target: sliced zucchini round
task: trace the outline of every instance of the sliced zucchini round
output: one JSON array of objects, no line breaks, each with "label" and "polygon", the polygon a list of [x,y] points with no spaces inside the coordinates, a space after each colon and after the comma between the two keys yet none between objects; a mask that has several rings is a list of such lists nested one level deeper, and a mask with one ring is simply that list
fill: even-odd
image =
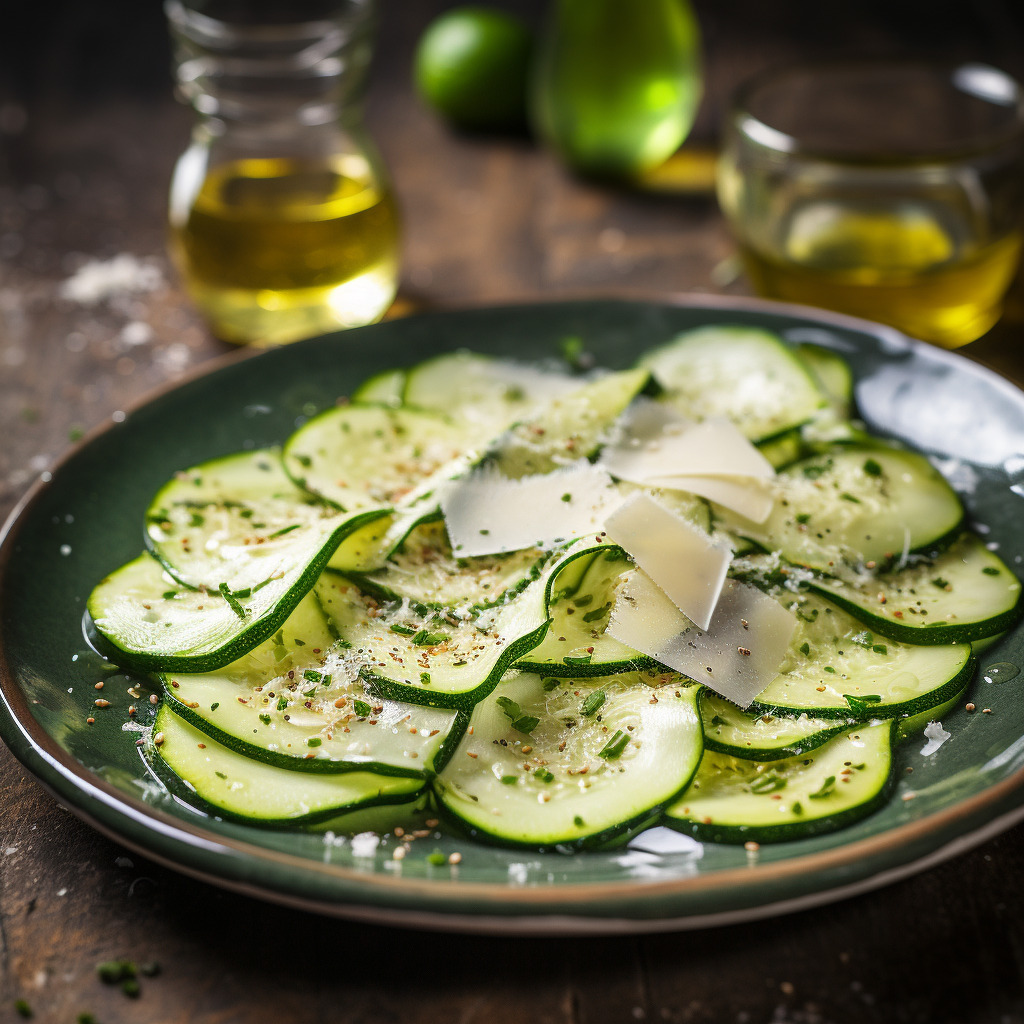
[{"label": "sliced zucchini round", "polygon": [[796,715],[804,712],[820,718],[886,718],[913,714],[944,702],[962,689],[974,669],[975,659],[970,644],[910,645],[871,633],[861,622],[831,602],[814,593],[782,594],[776,598],[796,615],[797,626],[776,678],[758,694],[751,708],[754,713]]},{"label": "sliced zucchini round", "polygon": [[827,403],[825,398],[805,364],[777,335],[758,328],[718,325],[698,328],[679,335],[674,340],[645,354],[636,365],[649,369],[666,392],[662,398],[686,416],[698,419],[719,416],[728,417],[751,441],[762,441],[802,425]]},{"label": "sliced zucchini round", "polygon": [[548,555],[537,547],[501,554],[463,558],[453,555],[443,520],[416,526],[382,567],[371,573],[349,573],[362,590],[385,602],[408,601],[420,610],[445,608],[462,609],[479,609],[499,603],[518,593],[540,574]]},{"label": "sliced zucchini round", "polygon": [[700,705],[706,749],[720,753],[751,760],[773,760],[799,754],[815,748],[853,724],[850,720],[812,717],[805,713],[795,717],[766,713],[746,712],[706,688],[701,694]]},{"label": "sliced zucchini round", "polygon": [[892,749],[894,722],[856,726],[809,752],[773,761],[743,759],[707,750],[690,787],[666,810],[666,822],[704,841],[733,843],[793,840],[843,827],[871,813],[885,800],[892,780]]},{"label": "sliced zucchini round", "polygon": [[881,445],[837,447],[787,467],[775,479],[776,504],[766,520],[756,525],[727,512],[721,515],[725,525],[770,551],[779,551],[787,561],[835,575],[843,573],[845,566],[860,570],[890,564],[904,555],[950,542],[962,528],[964,511],[958,496],[923,455]]},{"label": "sliced zucchini round", "polygon": [[297,485],[347,511],[393,506],[419,482],[426,479],[462,454],[472,443],[464,428],[457,427],[443,416],[405,408],[396,409],[381,405],[349,405],[333,408],[309,420],[289,437],[282,452],[285,470]]},{"label": "sliced zucchini round", "polygon": [[1000,633],[1017,623],[1022,611],[1020,582],[1007,565],[974,534],[964,534],[952,546],[933,557],[917,558],[895,572],[845,579],[810,577],[806,583],[885,636],[913,644],[943,644],[974,641]]},{"label": "sliced zucchini round", "polygon": [[578,388],[581,381],[565,374],[545,371],[533,366],[462,350],[438,356],[420,363],[408,372],[402,397],[405,404],[443,414],[467,425],[479,437],[495,436],[513,423],[532,415],[544,402]]},{"label": "sliced zucchini round", "polygon": [[160,760],[202,800],[222,816],[256,822],[265,826],[292,826],[328,820],[353,809],[413,801],[425,785],[421,779],[380,776],[367,771],[328,775],[294,772],[249,758],[216,742],[176,715],[165,705],[158,710],[153,729]]},{"label": "sliced zucchini round", "polygon": [[[353,531],[348,524],[351,516],[297,488],[284,471],[278,448],[237,453],[209,461],[179,473],[156,494],[146,514],[147,540],[150,550],[173,577],[187,586],[217,589],[223,584],[233,593],[262,586],[315,558],[328,543],[335,547],[339,538]],[[378,516],[386,514],[384,509],[363,511],[375,511]]]},{"label": "sliced zucchini round", "polygon": [[698,689],[674,674],[625,674],[593,680],[559,680],[523,672],[510,676],[474,709],[469,730],[433,785],[441,806],[474,835],[508,844],[538,847],[601,845],[651,820],[689,781],[700,759],[703,739],[696,704]]},{"label": "sliced zucchini round", "polygon": [[364,663],[362,674],[379,696],[435,707],[468,709],[494,688],[506,668],[540,641],[548,627],[543,597],[548,575],[557,563],[553,561],[545,573],[505,604],[477,610],[416,610],[408,601],[385,605],[346,578],[326,573],[317,585],[317,594],[338,635]]},{"label": "sliced zucchini round", "polygon": [[379,699],[367,692],[358,673],[366,659],[337,644],[316,598],[308,594],[274,636],[240,659],[213,674],[162,674],[166,700],[177,715],[220,743],[249,757],[292,770],[329,772],[357,770],[422,778],[434,772],[443,761],[447,743],[457,725],[457,712]]}]

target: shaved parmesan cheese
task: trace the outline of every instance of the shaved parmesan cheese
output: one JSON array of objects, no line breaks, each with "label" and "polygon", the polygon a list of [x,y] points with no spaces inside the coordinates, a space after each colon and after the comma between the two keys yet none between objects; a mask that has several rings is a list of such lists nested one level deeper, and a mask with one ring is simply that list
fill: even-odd
[{"label": "shaved parmesan cheese", "polygon": [[453,552],[460,558],[514,551],[536,546],[547,547],[602,529],[607,514],[624,501],[623,497],[608,474],[583,459],[547,474],[510,479],[496,471],[484,469],[452,482],[442,491],[441,504]]},{"label": "shaved parmesan cheese", "polygon": [[647,574],[637,570],[619,591],[606,632],[617,640],[704,684],[745,710],[776,676],[789,646],[796,623],[794,615],[756,588],[727,579],[707,630],[701,630],[682,613]]},{"label": "shaved parmesan cheese", "polygon": [[707,628],[724,583],[731,555],[727,548],[715,544],[707,534],[696,528],[641,491],[632,495],[607,517],[605,528],[610,539],[625,549],[687,617],[702,628]]},{"label": "shaved parmesan cheese", "polygon": [[735,476],[769,480],[775,475],[772,465],[756,447],[729,421],[721,418],[710,419],[698,424],[690,424],[678,417],[672,418],[657,414],[648,407],[657,403],[645,403],[624,423],[621,435],[614,444],[605,446],[599,463],[616,477],[638,483],[648,483],[651,479],[675,476]]},{"label": "shaved parmesan cheese", "polygon": [[733,478],[698,476],[669,476],[661,478],[652,478],[647,481],[647,486],[684,491],[697,495],[733,511],[755,523],[763,523],[769,516],[774,506],[775,496],[770,483],[759,479],[737,477]]}]

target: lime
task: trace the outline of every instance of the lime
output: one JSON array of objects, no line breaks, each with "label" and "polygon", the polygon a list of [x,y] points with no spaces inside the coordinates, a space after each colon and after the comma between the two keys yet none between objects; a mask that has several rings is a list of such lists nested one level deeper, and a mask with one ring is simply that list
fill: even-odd
[{"label": "lime", "polygon": [[443,117],[457,127],[474,130],[501,130],[524,125],[528,69],[533,40],[531,31],[523,21],[507,12],[479,6],[465,6],[451,9],[434,19],[425,30],[416,48],[414,71],[416,87],[422,98]]}]

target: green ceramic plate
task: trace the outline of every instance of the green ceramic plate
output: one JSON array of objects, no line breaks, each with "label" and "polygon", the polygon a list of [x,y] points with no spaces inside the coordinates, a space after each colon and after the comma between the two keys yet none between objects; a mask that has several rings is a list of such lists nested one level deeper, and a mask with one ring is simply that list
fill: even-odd
[{"label": "green ceramic plate", "polygon": [[[15,754],[60,800],[101,831],[175,868],[241,891],[335,915],[427,927],[512,933],[609,932],[695,927],[774,914],[864,892],[965,850],[1024,818],[1024,673],[1024,626],[984,652],[971,699],[992,714],[952,712],[943,723],[954,735],[933,757],[921,756],[922,740],[905,744],[898,753],[899,784],[894,798],[877,814],[840,833],[763,848],[755,857],[736,847],[697,844],[665,829],[652,830],[618,852],[560,855],[505,850],[448,838],[419,840],[404,861],[393,861],[387,843],[375,849],[316,833],[263,830],[206,816],[169,793],[147,771],[127,722],[130,702],[143,722],[152,711],[145,689],[137,702],[125,693],[130,681],[116,675],[105,684],[112,707],[96,712],[97,658],[88,651],[79,624],[92,584],[140,550],[142,514],[152,493],[173,471],[220,454],[282,441],[301,419],[330,404],[373,373],[459,346],[530,359],[553,357],[566,338],[579,338],[602,365],[625,367],[644,348],[700,323],[765,325],[794,341],[816,341],[841,351],[855,367],[859,407],[872,429],[926,449],[961,490],[975,520],[1011,567],[1020,564],[1024,550],[1024,395],[998,377],[955,355],[914,343],[887,329],[797,308],[750,301],[661,304],[593,301],[426,315],[333,335],[232,362],[156,397],[84,443],[32,490],[6,526],[0,548],[0,733]],[[463,854],[457,869],[428,862],[433,850]]]}]

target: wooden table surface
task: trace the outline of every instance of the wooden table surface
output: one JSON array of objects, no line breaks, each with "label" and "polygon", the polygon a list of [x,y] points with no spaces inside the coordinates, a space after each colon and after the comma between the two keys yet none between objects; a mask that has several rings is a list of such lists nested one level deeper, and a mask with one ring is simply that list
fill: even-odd
[{"label": "wooden table surface", "polygon": [[[24,999],[38,1021],[70,1024],[88,1012],[101,1024],[128,1022],[417,1022],[587,1024],[636,1021],[808,1024],[1024,1022],[1024,827],[1016,828],[951,862],[867,896],[778,919],[705,931],[633,938],[501,940],[348,925],[230,894],[158,866],[97,834],[54,801],[5,750],[0,750],[0,1020],[16,1019],[15,1000]],[[171,99],[165,29],[157,4],[62,1],[22,5],[21,27],[0,37],[0,518],[76,437],[148,393],[230,350],[211,337],[181,291],[163,249],[165,198],[172,163],[185,144],[191,116]],[[421,107],[410,88],[409,69],[413,41],[440,2],[384,0],[367,120],[391,170],[405,216],[401,311],[572,296],[666,297],[682,293],[746,293],[713,196],[645,193],[579,181],[528,140],[457,138]],[[843,5],[698,2],[706,39],[708,92],[691,146],[711,146],[726,95],[746,73],[787,55],[843,51],[942,53],[992,61],[1020,74],[1024,36],[1014,0],[959,5],[955,23],[936,16],[936,4],[910,0]],[[89,304],[60,297],[60,286],[82,263],[120,256],[153,268],[135,280],[148,286]],[[1024,288],[1019,281],[1004,322],[966,353],[1024,382]],[[97,979],[96,964],[119,956],[161,964],[134,1000]],[[534,18],[540,2],[516,5]]]}]

